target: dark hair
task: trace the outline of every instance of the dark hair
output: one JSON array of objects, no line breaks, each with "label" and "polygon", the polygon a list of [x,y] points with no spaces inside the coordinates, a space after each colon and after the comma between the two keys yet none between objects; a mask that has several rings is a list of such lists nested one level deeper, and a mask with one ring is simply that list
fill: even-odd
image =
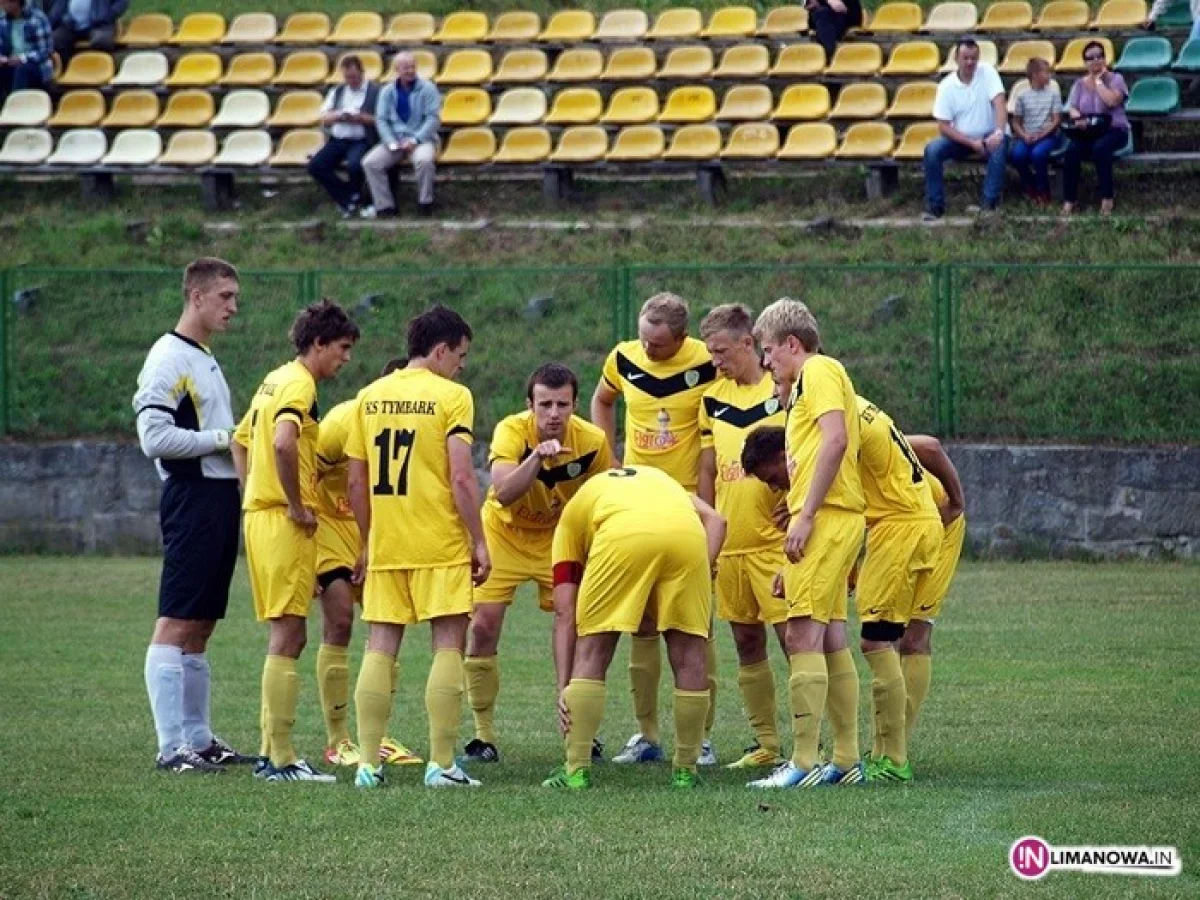
[{"label": "dark hair", "polygon": [[527,399],[532,401],[534,386],[540,385],[553,389],[571,386],[573,399],[578,399],[578,379],[575,373],[567,366],[557,363],[547,363],[540,367],[531,374],[527,382],[526,393]]},{"label": "dark hair", "polygon": [[785,429],[777,426],[762,426],[752,431],[746,438],[741,456],[741,464],[744,472],[753,475],[779,455],[785,452]]},{"label": "dark hair", "polygon": [[346,338],[357,341],[360,335],[358,326],[339,305],[326,298],[307,307],[298,314],[289,332],[289,336],[298,354],[304,354],[316,343],[327,345]]},{"label": "dark hair", "polygon": [[338,66],[343,69],[354,67],[362,72],[364,68],[362,60],[357,54],[351,53],[343,56]]},{"label": "dark hair", "polygon": [[444,343],[452,349],[457,348],[463,340],[471,341],[473,337],[472,329],[462,316],[453,310],[441,305],[435,305],[409,321],[407,333],[407,346],[409,358],[428,357],[437,345]]},{"label": "dark hair", "polygon": [[380,377],[388,375],[395,371],[406,368],[409,360],[405,357],[395,357],[387,361],[380,372]]},{"label": "dark hair", "polygon": [[202,257],[195,260],[185,268],[183,280],[183,290],[185,302],[193,290],[202,290],[208,287],[212,281],[218,278],[233,278],[236,282],[239,278],[236,268],[231,264],[221,259],[213,257]]},{"label": "dark hair", "polygon": [[1085,59],[1090,51],[1095,48],[1100,50],[1102,58],[1107,62],[1107,53],[1104,46],[1101,42],[1094,40],[1087,42],[1083,49],[1082,55]]},{"label": "dark hair", "polygon": [[956,51],[964,48],[969,49],[979,49],[979,44],[971,37],[964,36],[959,39],[956,44]]}]

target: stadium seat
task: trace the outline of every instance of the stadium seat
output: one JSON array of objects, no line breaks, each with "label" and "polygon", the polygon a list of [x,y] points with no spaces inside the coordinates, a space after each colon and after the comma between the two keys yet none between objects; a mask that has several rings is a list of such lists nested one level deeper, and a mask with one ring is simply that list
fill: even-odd
[{"label": "stadium seat", "polygon": [[491,100],[487,91],[479,88],[471,87],[454,89],[448,92],[444,100],[441,121],[443,126],[460,126],[479,125],[486,121],[492,110]]},{"label": "stadium seat", "polygon": [[883,116],[887,107],[887,91],[881,84],[869,82],[846,84],[839,92],[836,103],[828,116],[832,119],[874,119]]},{"label": "stadium seat", "polygon": [[470,127],[456,130],[450,133],[449,138],[438,159],[439,164],[477,165],[489,162],[495,154],[497,146],[496,138],[491,129],[484,127]]},{"label": "stadium seat", "polygon": [[681,124],[711,121],[716,112],[716,99],[713,90],[706,86],[690,85],[673,89],[668,96],[662,111],[657,120],[663,123]]},{"label": "stadium seat", "polygon": [[271,113],[270,102],[266,94],[259,90],[243,89],[229,92],[223,99],[217,114],[210,124],[210,128],[258,128],[264,125]]},{"label": "stadium seat", "polygon": [[778,78],[803,77],[818,75],[825,71],[826,61],[824,50],[819,44],[805,43],[786,46],[781,50],[774,66],[769,73],[769,77]]},{"label": "stadium seat", "polygon": [[703,27],[703,20],[699,10],[692,8],[674,8],[663,11],[657,18],[647,37],[654,40],[685,40],[699,37]]},{"label": "stadium seat", "polygon": [[176,62],[174,70],[165,82],[166,86],[172,88],[197,87],[207,87],[215,84],[221,79],[223,66],[221,57],[211,52],[193,52],[180,57]]},{"label": "stadium seat", "polygon": [[92,166],[98,164],[107,151],[107,141],[103,132],[98,129],[81,129],[69,130],[62,135],[55,150],[45,162],[50,165],[79,166]]},{"label": "stadium seat", "polygon": [[921,122],[909,125],[904,131],[899,144],[893,154],[894,158],[904,160],[923,160],[925,146],[940,135],[939,127],[936,122]]},{"label": "stadium seat", "polygon": [[872,76],[878,73],[883,63],[881,47],[877,44],[866,42],[840,44],[824,74],[828,76]]},{"label": "stadium seat", "polygon": [[596,22],[594,14],[585,10],[564,10],[554,14],[538,38],[539,42],[574,43],[590,39],[595,32]]},{"label": "stadium seat", "polygon": [[[1029,90],[1031,86],[1028,78],[1021,78],[1013,83],[1009,90],[1007,105],[1009,115],[1013,116],[1016,112],[1018,99],[1022,93]],[[1053,92],[1057,92],[1062,95],[1058,81],[1052,77],[1048,84],[1048,88]]]},{"label": "stadium seat", "polygon": [[272,84],[280,86],[313,86],[322,84],[329,76],[329,61],[323,52],[315,50],[301,50],[290,53],[284,60],[282,67],[272,80]]},{"label": "stadium seat", "polygon": [[387,30],[381,41],[389,44],[418,45],[428,42],[433,36],[436,30],[436,23],[432,14],[424,12],[410,12],[396,15],[391,20]]},{"label": "stadium seat", "polygon": [[[981,39],[977,41],[980,53],[980,63],[991,65],[994,69],[999,63],[998,47],[994,41]],[[957,66],[956,60],[957,46],[953,45],[948,48],[946,59],[940,71],[947,74],[956,70]]]},{"label": "stadium seat", "polygon": [[227,23],[222,15],[208,12],[187,14],[181,22],[178,29],[170,39],[169,44],[180,46],[209,46],[220,43],[227,30]]},{"label": "stadium seat", "polygon": [[500,96],[488,121],[492,125],[530,125],[540,123],[546,115],[547,103],[545,94],[538,88],[523,87],[507,90]]},{"label": "stadium seat", "polygon": [[780,149],[780,139],[778,129],[772,124],[759,122],[739,124],[732,132],[724,149],[721,153],[721,159],[774,159]]},{"label": "stadium seat", "polygon": [[858,122],[851,125],[844,136],[841,144],[834,154],[836,158],[849,159],[878,159],[891,157],[895,143],[895,135],[891,125],[883,122]]},{"label": "stadium seat", "polygon": [[837,133],[833,126],[827,123],[802,123],[791,127],[784,145],[778,152],[778,159],[806,160],[827,159],[833,155],[837,148]]},{"label": "stadium seat", "polygon": [[765,77],[770,67],[770,57],[768,49],[764,46],[756,44],[740,44],[728,48],[722,54],[719,65],[713,74],[713,78],[734,79],[748,79]]},{"label": "stadium seat", "polygon": [[1052,0],[1042,7],[1040,16],[1033,26],[1033,31],[1077,31],[1087,27],[1090,14],[1087,2],[1083,0]]},{"label": "stadium seat", "polygon": [[931,81],[906,82],[899,86],[885,115],[887,119],[906,118],[931,118],[938,83]]},{"label": "stadium seat", "polygon": [[657,61],[653,50],[648,47],[629,47],[615,50],[611,53],[600,79],[606,81],[645,81],[653,78],[657,68]]},{"label": "stadium seat", "polygon": [[273,113],[265,124],[272,128],[316,128],[320,123],[323,98],[319,92],[302,90],[285,93],[280,97]]},{"label": "stadium seat", "polygon": [[[165,81],[169,72],[169,65],[166,55],[157,51],[139,51],[127,55],[123,60],[119,70],[107,83],[116,86],[157,86]],[[59,80],[59,84],[70,83],[67,79],[79,56],[75,56],[72,60],[65,77]]]},{"label": "stadium seat", "polygon": [[790,5],[775,7],[768,10],[761,26],[756,32],[757,36],[773,38],[796,37],[807,32],[809,26],[807,9],[803,6]]},{"label": "stadium seat", "polygon": [[1053,68],[1056,60],[1055,48],[1052,42],[1045,40],[1034,40],[1032,41],[1020,41],[1010,44],[1003,61],[999,67],[999,73],[1017,75],[1025,73],[1029,59],[1040,58],[1047,60]]},{"label": "stadium seat", "polygon": [[649,18],[645,11],[638,9],[618,9],[606,13],[601,20],[593,36],[594,41],[638,41],[645,37],[649,29]]},{"label": "stadium seat", "polygon": [[101,160],[100,164],[106,166],[135,166],[144,167],[154,164],[162,153],[163,148],[162,139],[158,132],[152,129],[138,128],[119,131],[116,135],[110,148]]},{"label": "stadium seat", "polygon": [[643,86],[620,88],[610,97],[608,108],[600,120],[612,125],[641,124],[649,122],[658,117],[659,109],[658,96],[652,88]]},{"label": "stadium seat", "polygon": [[66,93],[59,99],[57,108],[46,124],[53,128],[68,128],[91,127],[98,125],[105,116],[106,104],[103,96],[98,90],[75,90]]},{"label": "stadium seat", "polygon": [[1156,26],[1161,29],[1189,29],[1193,23],[1191,11],[1190,0],[1174,0],[1168,4],[1167,8],[1156,20]]},{"label": "stadium seat", "polygon": [[590,88],[568,88],[557,93],[554,97],[551,109],[545,118],[545,123],[549,125],[589,125],[598,121],[603,113],[603,99],[597,90]]},{"label": "stadium seat", "polygon": [[722,142],[721,132],[716,126],[695,124],[682,127],[675,131],[669,146],[663,154],[663,159],[672,161],[701,160],[715,159],[720,154]]},{"label": "stadium seat", "polygon": [[544,127],[519,127],[507,132],[498,151],[492,160],[497,163],[514,164],[532,164],[545,161],[549,156],[553,148],[552,140],[550,134]]},{"label": "stadium seat", "polygon": [[362,46],[375,44],[381,41],[384,30],[383,18],[378,12],[348,12],[340,17],[326,43],[345,46]]},{"label": "stadium seat", "polygon": [[109,113],[101,122],[102,128],[147,128],[154,124],[161,114],[160,105],[157,95],[151,90],[134,90],[118,94],[114,99]]},{"label": "stadium seat", "polygon": [[559,54],[551,71],[546,80],[552,82],[566,83],[595,81],[601,78],[604,68],[604,59],[600,51],[592,48],[566,50]]},{"label": "stadium seat", "polygon": [[566,129],[561,136],[557,147],[550,157],[550,162],[575,164],[594,163],[603,159],[608,150],[608,136],[604,128],[597,126],[577,126]]},{"label": "stadium seat", "polygon": [[6,135],[3,146],[0,150],[0,165],[39,165],[46,161],[53,149],[53,139],[48,131],[38,128],[18,128],[11,131]]},{"label": "stadium seat", "polygon": [[1140,79],[1134,83],[1127,101],[1126,110],[1129,115],[1142,116],[1168,115],[1175,112],[1180,108],[1181,98],[1179,85],[1175,78],[1168,76],[1156,76]]},{"label": "stadium seat", "polygon": [[1148,16],[1148,9],[1145,0],[1106,0],[1097,12],[1095,17],[1090,24],[1090,28],[1097,30],[1130,30],[1142,28]]},{"label": "stadium seat", "polygon": [[981,21],[976,27],[975,31],[992,32],[1014,32],[1029,31],[1033,25],[1033,12],[1031,4],[1022,0],[1001,0],[988,6]]},{"label": "stadium seat", "polygon": [[156,162],[161,166],[198,167],[206,166],[215,158],[218,148],[216,136],[210,132],[201,130],[186,130],[175,133],[170,139],[166,149]]},{"label": "stadium seat", "polygon": [[159,13],[148,13],[134,16],[120,33],[117,42],[120,46],[133,47],[158,47],[169,43],[175,30],[170,16]]},{"label": "stadium seat", "polygon": [[439,85],[473,85],[485,83],[493,74],[493,63],[491,55],[485,50],[477,49],[464,49],[454,51],[444,59],[441,71],[436,80]]},{"label": "stadium seat", "polygon": [[1191,40],[1182,47],[1176,60],[1172,65],[1172,70],[1186,72],[1200,72],[1200,40]]},{"label": "stadium seat", "polygon": [[1172,48],[1169,39],[1159,36],[1134,38],[1126,43],[1115,68],[1123,72],[1138,73],[1150,73],[1167,70],[1170,66],[1172,59]]},{"label": "stadium seat", "polygon": [[940,52],[937,44],[930,41],[911,41],[900,44],[893,48],[889,60],[879,74],[887,76],[931,75],[938,71],[940,63]]},{"label": "stadium seat", "polygon": [[[303,12],[290,15],[285,22],[283,28],[275,37],[275,42],[282,44],[320,44],[326,42],[332,30],[330,18],[325,13]],[[222,149],[221,156],[225,155],[226,150]]]},{"label": "stadium seat", "polygon": [[262,130],[242,130],[231,132],[226,138],[219,153],[212,161],[213,166],[256,167],[266,164],[272,153],[272,143],[269,134]]},{"label": "stadium seat", "polygon": [[489,24],[486,14],[475,11],[459,11],[451,13],[444,18],[439,29],[429,40],[435,43],[472,44],[482,42],[488,34]]},{"label": "stadium seat", "polygon": [[51,117],[53,109],[49,94],[41,90],[18,90],[8,96],[0,113],[0,127],[36,127],[44,125]]},{"label": "stadium seat", "polygon": [[[237,45],[241,46],[266,44],[274,41],[278,31],[278,24],[274,15],[265,13],[242,13],[234,18],[220,43],[227,45]],[[170,146],[166,153],[170,154]]]},{"label": "stadium seat", "polygon": [[829,114],[831,107],[831,100],[828,88],[822,84],[792,84],[785,89],[770,119],[778,121],[807,120],[824,118]]},{"label": "stadium seat", "polygon": [[641,162],[657,160],[661,157],[665,147],[665,137],[661,129],[656,126],[646,125],[637,125],[624,128],[618,133],[611,148],[606,155],[606,160],[620,162]]},{"label": "stadium seat", "polygon": [[919,4],[910,2],[884,2],[875,12],[869,22],[869,28],[863,29],[875,33],[915,33],[921,29],[923,20],[922,10]]},{"label": "stadium seat", "polygon": [[1059,72],[1068,73],[1081,73],[1086,71],[1086,64],[1083,58],[1083,50],[1089,43],[1098,42],[1104,47],[1105,57],[1109,67],[1113,64],[1116,57],[1112,41],[1106,37],[1092,36],[1083,38],[1076,38],[1069,41],[1064,49],[1055,69]]},{"label": "stadium seat", "polygon": [[769,118],[774,105],[774,101],[770,90],[766,85],[756,84],[754,85],[739,85],[731,88],[725,93],[719,110],[716,115],[717,121],[761,121]]},{"label": "stadium seat", "polygon": [[232,58],[220,84],[226,86],[261,86],[270,84],[276,73],[276,63],[272,54],[265,52],[242,53]]},{"label": "stadium seat", "polygon": [[212,94],[203,90],[186,90],[172,93],[168,96],[166,108],[156,122],[156,127],[195,128],[206,127],[215,115],[215,102]]},{"label": "stadium seat", "polygon": [[490,80],[496,84],[512,83],[533,83],[542,81],[547,75],[549,64],[545,52],[539,49],[517,49],[506,52],[500,64]]},{"label": "stadium seat", "polygon": [[352,55],[357,56],[362,65],[364,76],[367,80],[376,81],[382,80],[384,72],[384,64],[380,53],[374,50],[360,49],[341,53],[335,61],[325,83],[332,85],[338,85],[344,83],[344,74],[342,68],[342,61],[348,56]]},{"label": "stadium seat", "polygon": [[268,160],[268,165],[281,168],[306,166],[311,158],[322,149],[326,140],[325,133],[319,129],[295,129],[284,134],[275,151]]},{"label": "stadium seat", "polygon": [[965,34],[974,29],[978,22],[978,9],[974,3],[966,2],[942,2],[932,9],[921,28],[922,32],[937,33]]},{"label": "stadium seat", "polygon": [[493,23],[485,39],[486,41],[495,43],[504,42],[527,43],[535,41],[541,30],[541,21],[538,13],[526,11],[514,11],[500,14]]},{"label": "stadium seat", "polygon": [[702,80],[711,76],[714,66],[714,57],[711,49],[706,46],[686,46],[674,48],[670,51],[657,77],[663,79]]},{"label": "stadium seat", "polygon": [[[402,52],[412,52],[415,61],[418,77],[431,81],[435,79],[437,71],[438,61],[436,56],[432,51],[417,49]],[[391,81],[395,79],[394,68],[394,56],[385,70],[384,81]]]},{"label": "stadium seat", "polygon": [[749,6],[733,6],[720,8],[713,12],[708,25],[700,34],[704,38],[721,40],[746,38],[752,36],[757,29],[758,23],[756,10]]}]

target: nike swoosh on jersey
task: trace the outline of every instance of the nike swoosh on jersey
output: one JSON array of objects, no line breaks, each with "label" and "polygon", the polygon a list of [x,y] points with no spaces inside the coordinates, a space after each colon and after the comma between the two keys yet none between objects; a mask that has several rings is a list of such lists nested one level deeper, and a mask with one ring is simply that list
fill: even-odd
[{"label": "nike swoosh on jersey", "polygon": [[[671,375],[660,377],[646,371],[634,363],[622,353],[618,352],[616,356],[617,369],[620,376],[630,383],[637,382],[637,389],[660,400],[710,383],[716,379],[716,369],[711,361],[705,362]],[[690,372],[692,376],[692,381],[687,380]]]},{"label": "nike swoosh on jersey", "polygon": [[[770,398],[748,409],[743,409],[732,404],[722,406],[721,402],[711,397],[705,397],[703,401],[707,414],[712,418],[718,418],[723,422],[740,429],[746,429],[774,415],[780,411],[778,405],[770,402],[775,398]],[[774,405],[773,409],[768,410],[768,405]]]}]

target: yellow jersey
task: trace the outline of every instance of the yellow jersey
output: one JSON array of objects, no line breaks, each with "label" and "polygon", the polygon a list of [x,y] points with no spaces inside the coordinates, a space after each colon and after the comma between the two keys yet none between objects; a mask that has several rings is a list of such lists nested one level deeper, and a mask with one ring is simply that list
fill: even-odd
[{"label": "yellow jersey", "polygon": [[236,429],[233,439],[248,450],[249,471],[243,494],[243,510],[249,512],[287,505],[287,499],[280,481],[275,456],[274,441],[276,422],[293,421],[299,429],[298,447],[300,492],[303,506],[316,509],[316,448],[319,430],[316,382],[309,370],[297,359],[269,372],[258,388],[246,413]]},{"label": "yellow jersey", "polygon": [[371,513],[367,567],[372,570],[446,567],[470,563],[470,537],[455,505],[451,487],[447,440],[453,438],[473,443],[473,397],[467,388],[423,368],[410,368],[392,372],[364,388],[357,396],[345,449],[347,457],[368,463]]},{"label": "yellow jersey", "polygon": [[317,487],[318,513],[321,517],[354,521],[354,516],[348,500],[347,480],[348,476],[348,458],[344,452],[356,404],[352,399],[335,405],[320,421],[317,453]]},{"label": "yellow jersey", "polygon": [[831,357],[816,355],[806,361],[793,387],[786,425],[786,446],[790,484],[787,507],[793,516],[801,512],[812,481],[821,440],[821,432],[816,420],[829,412],[838,411],[843,414],[847,438],[847,446],[839,468],[821,506],[862,513],[866,507],[858,467],[860,437],[856,395],[850,379],[843,366]]},{"label": "yellow jersey", "polygon": [[704,342],[688,337],[679,351],[668,361],[654,361],[647,356],[639,340],[623,342],[613,349],[604,363],[603,378],[612,389],[623,396],[626,408],[624,461],[625,465],[646,465],[661,469],[690,491],[696,491],[700,445],[697,420],[699,402],[703,393],[716,378],[716,371]]},{"label": "yellow jersey", "polygon": [[868,526],[884,519],[917,519],[938,518],[938,513],[925,472],[907,440],[887,414],[874,404],[859,395],[857,399],[861,442],[859,469],[866,505],[865,514]]},{"label": "yellow jersey", "polygon": [[726,556],[781,549],[785,534],[774,524],[772,514],[782,497],[757,478],[747,478],[740,462],[747,434],[760,426],[784,426],[787,414],[776,397],[774,383],[770,375],[765,373],[757,385],[744,386],[729,378],[718,379],[703,395],[699,411],[700,447],[714,450],[716,461],[715,493],[717,510],[727,521],[728,529],[721,555]]},{"label": "yellow jersey", "polygon": [[[535,481],[526,494],[508,506],[501,505],[495,496],[495,487],[489,488],[483,515],[511,527],[546,530],[554,528],[564,506],[589,478],[609,468],[610,451],[605,434],[601,429],[573,414],[568,423],[561,443],[572,452],[543,461]],[[539,442],[535,417],[531,410],[504,418],[495,428],[489,453],[489,465],[499,462],[519,465],[529,457]]]}]

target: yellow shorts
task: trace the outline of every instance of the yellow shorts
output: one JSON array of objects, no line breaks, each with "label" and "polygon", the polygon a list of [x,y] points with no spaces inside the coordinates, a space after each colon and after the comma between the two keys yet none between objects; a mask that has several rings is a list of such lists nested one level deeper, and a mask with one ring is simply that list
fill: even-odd
[{"label": "yellow shorts", "polygon": [[441,617],[470,614],[472,607],[471,565],[465,563],[453,566],[410,569],[370,570],[366,576],[363,594],[363,620],[372,623],[408,625]]},{"label": "yellow shorts", "polygon": [[847,581],[862,544],[865,520],[862,514],[838,509],[821,509],[817,514],[802,559],[798,563],[788,564],[784,570],[785,593],[788,606],[788,618],[809,618],[825,624],[835,620],[844,621],[847,616]]},{"label": "yellow shorts", "polygon": [[712,606],[710,573],[704,533],[698,526],[694,531],[606,538],[593,544],[586,563],[577,601],[576,630],[580,636],[606,632],[636,632],[644,616],[653,619],[659,632],[674,630],[707,638],[710,632]]},{"label": "yellow shorts", "polygon": [[316,571],[318,576],[332,572],[338,569],[352,569],[357,561],[361,545],[358,527],[356,521],[321,516],[316,534],[316,550],[317,554]]},{"label": "yellow shorts", "polygon": [[921,521],[880,521],[868,530],[865,556],[856,589],[857,606],[860,622],[883,622],[906,625],[912,616],[914,607],[914,594],[919,577],[933,572],[944,532],[939,518]]},{"label": "yellow shorts", "polygon": [[774,625],[786,621],[788,614],[787,602],[782,598],[775,597],[772,592],[775,576],[783,572],[788,562],[782,550],[721,556],[718,561],[715,588],[717,599],[717,618],[734,623]]},{"label": "yellow shorts", "polygon": [[912,618],[932,622],[940,612],[944,600],[947,594],[958,564],[966,532],[966,523],[965,516],[959,516],[943,531],[936,563],[932,571],[923,573],[918,579],[914,597]]},{"label": "yellow shorts", "polygon": [[245,513],[243,520],[247,560],[256,616],[261,621],[277,619],[286,615],[307,617],[315,584],[316,542],[289,518],[284,507]]},{"label": "yellow shorts", "polygon": [[551,560],[554,529],[530,529],[514,528],[492,520],[484,515],[484,532],[493,567],[488,580],[474,590],[474,603],[512,603],[517,587],[528,581],[537,582],[539,606],[542,610],[553,611],[553,585]]}]

